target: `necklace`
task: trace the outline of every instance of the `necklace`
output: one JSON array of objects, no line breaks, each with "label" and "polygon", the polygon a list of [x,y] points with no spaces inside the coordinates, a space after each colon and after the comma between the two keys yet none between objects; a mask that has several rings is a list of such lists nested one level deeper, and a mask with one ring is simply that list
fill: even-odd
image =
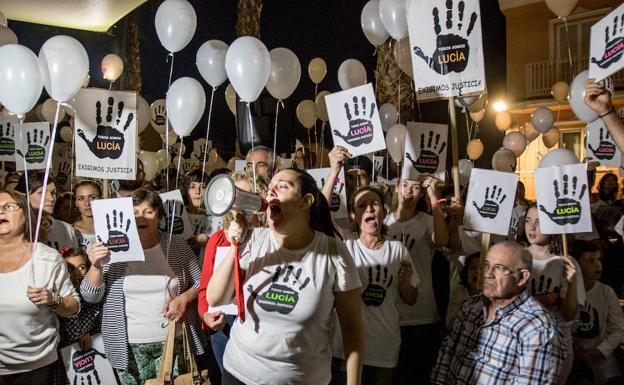
[{"label": "necklace", "polygon": [[26,256],[26,252],[28,249],[28,244],[29,243],[25,242],[19,258],[17,262],[13,267],[11,270],[7,271],[6,270],[3,266],[2,271],[2,272],[6,272],[5,273],[16,271],[19,267],[24,257],[25,254]]}]

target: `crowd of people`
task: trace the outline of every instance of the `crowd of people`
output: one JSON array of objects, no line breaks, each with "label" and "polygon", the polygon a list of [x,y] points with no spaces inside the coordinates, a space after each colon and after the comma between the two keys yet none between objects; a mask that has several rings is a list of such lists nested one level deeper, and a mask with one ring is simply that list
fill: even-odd
[{"label": "crowd of people", "polygon": [[[367,157],[354,157],[344,148],[336,145],[329,154],[330,170],[320,189],[301,158],[291,168],[278,170],[270,148],[258,146],[247,153],[247,172],[191,170],[176,184],[175,174],[164,172],[161,181],[144,182],[140,170],[136,181],[121,182],[115,196],[131,196],[144,261],[108,263],[109,249],[96,235],[91,203],[104,197],[101,182],[87,179],[74,182],[72,191],[60,192],[61,186],[43,172],[7,175],[0,203],[0,384],[68,384],[59,348],[76,343],[88,350],[92,334],[101,334],[107,358],[122,385],[141,385],[158,374],[170,323],[176,321],[176,340],[188,335],[191,353],[211,369],[212,383],[233,384],[543,384],[624,384],[617,350],[624,341],[624,318],[618,299],[624,295],[624,211],[615,174],[604,174],[591,198],[594,232],[569,236],[569,255],[563,255],[561,237],[541,233],[536,205],[525,198],[523,185],[519,183],[508,237],[496,238],[487,252],[480,252],[480,234],[463,228],[463,201],[432,177],[417,180],[399,179],[393,186],[372,181],[372,164]],[[203,195],[209,180],[227,172],[238,189],[261,195],[269,205],[265,213],[232,210],[222,217],[208,216]],[[179,185],[194,232],[188,239],[169,235],[161,220],[168,215],[159,194],[169,185]],[[624,145],[624,126],[614,113],[607,91],[588,81],[587,104],[600,113],[618,145]],[[346,183],[348,217],[333,219],[330,206],[336,182]],[[184,372],[185,354],[181,343],[175,344],[175,374]],[[595,166],[588,165],[589,184],[595,184]],[[38,213],[41,217],[38,239],[34,239]],[[343,170],[347,180],[339,180]]]}]

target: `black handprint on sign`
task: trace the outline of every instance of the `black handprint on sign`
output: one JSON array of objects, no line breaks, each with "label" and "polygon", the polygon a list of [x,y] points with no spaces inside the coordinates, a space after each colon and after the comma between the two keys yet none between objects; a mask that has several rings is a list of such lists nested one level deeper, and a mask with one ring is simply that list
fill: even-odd
[{"label": "black handprint on sign", "polygon": [[506,198],[506,194],[501,195],[502,191],[502,187],[497,188],[495,184],[492,188],[491,195],[489,187],[486,187],[485,194],[485,199],[483,204],[480,208],[475,201],[472,202],[481,217],[493,219],[496,218],[500,208],[500,206]]},{"label": "black handprint on sign", "polygon": [[71,163],[67,161],[62,162],[58,164],[58,169],[55,177],[56,181],[59,184],[64,186],[68,182],[70,174],[71,174]]},{"label": "black handprint on sign", "polygon": [[182,174],[185,175],[189,172],[195,168],[195,162],[189,159],[183,159],[181,163]]},{"label": "black handprint on sign", "polygon": [[413,47],[414,54],[424,60],[430,68],[439,74],[443,75],[452,72],[463,72],[468,64],[470,49],[467,38],[472,32],[477,20],[477,12],[472,12],[468,26],[464,34],[463,27],[465,4],[463,0],[458,2],[456,12],[456,29],[454,29],[453,16],[453,0],[446,0],[446,12],[445,35],[440,35],[442,29],[440,25],[440,10],[435,6],[432,12],[436,37],[436,49],[431,57],[427,56],[420,47]]},{"label": "black handprint on sign", "polygon": [[[331,199],[329,203],[330,209],[333,212],[337,212],[340,208],[341,202],[341,198],[339,194],[342,193],[345,183],[340,179],[338,177],[332,191]],[[325,186],[325,178],[321,178],[321,186]]]},{"label": "black handprint on sign", "polygon": [[372,142],[374,130],[373,129],[372,118],[375,111],[375,104],[373,101],[370,106],[370,114],[367,114],[366,107],[366,97],[361,97],[361,107],[358,101],[357,96],[353,96],[353,115],[352,115],[347,102],[344,105],[346,112],[346,116],[349,122],[349,131],[347,135],[343,135],[337,130],[333,130],[334,135],[340,138],[350,145],[356,147],[358,147],[363,144],[368,144]]},{"label": "black handprint on sign", "polygon": [[151,116],[151,120],[152,124],[161,127],[161,126],[165,126],[167,117],[167,114],[166,109],[164,105],[158,105],[152,111]]},{"label": "black handprint on sign", "polygon": [[110,214],[106,214],[106,218],[108,233],[108,239],[105,243],[98,235],[98,240],[110,249],[111,252],[128,251],[130,247],[130,242],[127,235],[131,222],[129,218],[124,223],[124,215],[122,211],[117,212],[114,208],[112,212],[113,221],[111,227]]},{"label": "black handprint on sign", "polygon": [[[310,281],[309,277],[304,280],[300,283],[302,269],[300,268],[293,274],[294,267],[290,264],[284,268],[278,265],[273,276],[271,286],[263,293],[259,295],[253,291],[252,285],[248,285],[247,288],[261,308],[269,312],[278,312],[282,314],[287,314],[293,311],[299,300],[299,292],[305,288]],[[280,284],[280,275],[284,272],[286,272],[282,281],[283,284]],[[300,284],[298,289],[295,288],[295,284]]]},{"label": "black handprint on sign", "polygon": [[117,106],[117,116],[115,120],[113,116],[114,102],[114,97],[108,97],[108,107],[104,123],[101,115],[102,105],[100,101],[96,101],[96,135],[92,141],[88,140],[81,129],[77,129],[78,136],[82,138],[95,156],[101,159],[107,158],[114,159],[118,159],[122,154],[125,142],[124,134],[134,119],[134,114],[129,112],[122,130],[120,125],[124,107],[124,102],[120,101]]},{"label": "black handprint on sign", "polygon": [[391,274],[388,278],[388,267],[383,267],[383,278],[381,274],[382,270],[380,265],[376,265],[375,270],[376,270],[374,280],[373,277],[373,268],[369,266],[368,271],[369,281],[368,285],[361,295],[363,302],[368,306],[380,306],[383,302],[385,298],[387,289],[391,284],[393,280],[393,276]]},{"label": "black handprint on sign", "polygon": [[433,131],[429,131],[427,143],[425,146],[425,133],[421,133],[420,150],[420,154],[416,160],[413,159],[411,154],[407,150],[405,156],[419,173],[435,173],[439,165],[439,155],[443,152],[446,147],[446,142],[440,142],[441,136],[439,133],[435,135],[435,143],[434,138]]},{"label": "black handprint on sign", "polygon": [[90,349],[86,351],[78,351],[73,354],[71,359],[74,372],[74,378],[71,385],[86,385],[84,384],[93,385],[100,385],[101,381],[95,365],[95,361],[98,356],[105,359],[107,357],[98,351],[93,349]]},{"label": "black handprint on sign", "polygon": [[582,208],[580,202],[584,195],[587,189],[587,185],[583,184],[580,189],[578,200],[573,198],[577,195],[578,179],[575,175],[572,179],[572,188],[569,190],[569,179],[568,175],[563,175],[563,198],[559,189],[559,184],[557,180],[553,181],[553,185],[556,202],[556,206],[552,212],[548,212],[543,205],[539,205],[540,210],[548,215],[551,220],[559,225],[574,224],[578,223],[581,217],[581,212]]},{"label": "black handprint on sign", "polygon": [[560,289],[558,286],[552,287],[553,282],[552,278],[546,279],[545,275],[541,275],[538,277],[531,277],[531,293],[534,295],[554,293],[559,293]]},{"label": "black handprint on sign", "polygon": [[589,142],[587,148],[593,152],[597,159],[602,160],[609,160],[613,158],[615,154],[616,147],[612,140],[610,140],[611,136],[607,129],[606,136],[603,137],[604,132],[604,128],[600,127],[599,133],[599,137],[600,141],[598,146],[595,150]]},{"label": "black handprint on sign", "polygon": [[44,161],[46,156],[46,151],[45,147],[48,143],[50,138],[50,134],[45,132],[45,130],[40,130],[36,128],[32,131],[32,136],[30,131],[26,132],[27,138],[27,145],[28,143],[27,151],[25,156],[19,149],[15,149],[17,154],[25,158],[26,162],[31,163],[40,163]]},{"label": "black handprint on sign", "polygon": [[591,58],[591,62],[604,69],[609,67],[614,63],[618,62],[624,53],[624,36],[622,36],[624,29],[624,15],[616,16],[614,17],[611,31],[608,25],[605,29],[605,49],[602,58],[598,59],[594,57]]},{"label": "black handprint on sign", "polygon": [[14,125],[8,121],[4,125],[0,122],[0,155],[14,155],[15,151],[15,143],[14,139],[15,129]]},{"label": "black handprint on sign", "polygon": [[518,230],[519,218],[516,216],[512,215],[510,222],[510,225],[508,233],[508,240],[516,240],[518,234]]},{"label": "black handprint on sign", "polygon": [[579,321],[576,337],[584,339],[592,339],[598,337],[600,332],[599,327],[599,316],[597,310],[587,303],[586,303],[580,308]]},{"label": "black handprint on sign", "polygon": [[184,233],[184,222],[182,219],[182,215],[184,208],[181,202],[172,200],[168,200],[164,202],[165,216],[160,220],[159,225],[159,229],[162,231],[169,231],[171,224],[172,218],[173,216],[173,229],[172,233],[178,235]]}]

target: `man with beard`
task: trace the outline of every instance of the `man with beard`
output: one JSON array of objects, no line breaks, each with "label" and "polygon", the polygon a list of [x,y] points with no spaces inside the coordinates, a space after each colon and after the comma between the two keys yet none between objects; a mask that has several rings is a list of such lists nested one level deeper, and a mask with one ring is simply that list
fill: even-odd
[{"label": "man with beard", "polygon": [[515,241],[505,241],[492,246],[481,266],[483,277],[483,291],[481,295],[473,296],[464,303],[450,333],[443,343],[432,377],[432,383],[441,385],[466,384],[556,384],[564,361],[566,352],[564,339],[557,321],[540,303],[528,293],[526,286],[531,277],[532,254]]}]

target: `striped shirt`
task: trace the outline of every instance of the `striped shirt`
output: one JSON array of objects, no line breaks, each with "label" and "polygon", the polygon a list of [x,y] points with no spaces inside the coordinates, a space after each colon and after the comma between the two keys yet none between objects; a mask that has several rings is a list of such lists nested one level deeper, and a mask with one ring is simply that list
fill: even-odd
[{"label": "striped shirt", "polygon": [[[114,368],[122,370],[126,370],[128,366],[128,346],[127,323],[125,312],[125,303],[123,285],[127,269],[127,261],[104,265],[103,269],[104,279],[102,285],[94,287],[89,284],[86,278],[81,282],[81,293],[85,301],[93,303],[104,301],[102,313],[102,323],[101,332],[107,357]],[[200,269],[197,257],[192,251],[184,239],[173,235],[167,257],[169,265],[176,274],[179,280],[179,288],[177,294],[181,294],[192,287],[198,288],[200,279]],[[203,354],[206,341],[200,325],[200,321],[195,302],[186,312],[183,318],[189,334],[189,340],[195,354]],[[167,234],[159,232],[159,242],[162,249],[166,254],[168,239]]]},{"label": "striped shirt", "polygon": [[432,384],[444,385],[465,384],[491,385],[508,384],[556,384],[559,371],[563,365],[566,353],[566,345],[557,320],[536,300],[525,290],[510,304],[496,309],[494,321],[486,324],[488,299],[478,295],[472,297],[464,303],[450,333],[444,341],[435,367],[432,374]]}]

